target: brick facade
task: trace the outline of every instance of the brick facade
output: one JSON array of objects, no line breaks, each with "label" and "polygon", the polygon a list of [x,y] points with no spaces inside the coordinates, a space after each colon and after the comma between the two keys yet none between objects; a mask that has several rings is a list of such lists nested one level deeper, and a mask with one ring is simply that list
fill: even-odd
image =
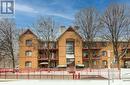
[{"label": "brick facade", "polygon": [[[49,61],[50,61],[50,67],[74,67],[79,66],[88,68],[89,66],[88,64],[89,58],[87,55],[88,48],[86,46],[85,48],[85,43],[82,38],[73,28],[74,27],[70,27],[56,40],[58,41],[51,41],[50,44],[49,49],[50,55],[49,60],[48,59],[45,54],[46,54],[45,51],[46,50],[45,43],[44,41],[40,41],[38,40],[36,35],[29,30],[29,29],[23,33],[20,37],[19,42],[19,68],[21,69],[30,67],[31,68],[47,68],[48,66],[48,61]],[[100,41],[95,41],[95,45],[92,50],[94,51],[92,61],[93,59],[93,68],[105,68],[109,66],[111,66],[111,61],[112,63],[113,57],[112,45],[110,42]],[[129,61],[126,63],[129,63],[130,59],[130,49],[128,49],[127,55],[124,56],[121,61],[121,67],[125,67],[125,61]],[[125,44],[125,42],[121,42],[122,46],[118,49],[121,51],[122,51]],[[67,53],[67,49],[68,50],[72,51],[72,53]],[[27,44],[30,44],[28,47]],[[50,45],[54,44],[53,45],[53,46]],[[71,46],[72,48],[72,49],[70,48]],[[116,63],[115,66],[116,68]]]}]

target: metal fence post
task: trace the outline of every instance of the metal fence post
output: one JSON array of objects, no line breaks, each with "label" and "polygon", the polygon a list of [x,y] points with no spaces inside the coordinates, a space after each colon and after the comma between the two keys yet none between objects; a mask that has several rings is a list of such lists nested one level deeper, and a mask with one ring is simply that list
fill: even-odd
[{"label": "metal fence post", "polygon": [[6,70],[4,68],[5,76],[5,80],[6,78]]},{"label": "metal fence post", "polygon": [[78,79],[80,79],[80,73],[78,73]]},{"label": "metal fence post", "polygon": [[75,79],[75,73],[73,73],[73,79]]},{"label": "metal fence post", "polygon": [[40,80],[41,78],[41,69],[40,71]]},{"label": "metal fence post", "polygon": [[28,70],[28,80],[29,78],[29,68]]},{"label": "metal fence post", "polygon": [[18,71],[16,74],[16,79],[18,79]]},{"label": "metal fence post", "polygon": [[110,85],[110,69],[108,67],[108,85]]}]

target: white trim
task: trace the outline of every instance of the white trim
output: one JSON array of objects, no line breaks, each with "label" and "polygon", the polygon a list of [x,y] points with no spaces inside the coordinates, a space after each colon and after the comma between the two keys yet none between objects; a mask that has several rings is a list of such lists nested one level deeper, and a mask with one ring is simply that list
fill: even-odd
[{"label": "white trim", "polygon": [[48,64],[48,62],[41,62],[40,64],[42,65],[43,64]]},{"label": "white trim", "polygon": [[84,64],[76,64],[76,66],[80,67],[84,67]]},{"label": "white trim", "polygon": [[59,65],[56,67],[67,67],[67,65]]}]

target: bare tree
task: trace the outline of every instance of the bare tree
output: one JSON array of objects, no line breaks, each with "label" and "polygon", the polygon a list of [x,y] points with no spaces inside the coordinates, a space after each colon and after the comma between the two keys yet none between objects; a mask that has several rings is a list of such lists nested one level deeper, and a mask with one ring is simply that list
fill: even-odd
[{"label": "bare tree", "polygon": [[16,51],[15,47],[17,42],[16,43],[16,39],[15,35],[16,37],[15,32],[15,25],[14,20],[10,19],[1,19],[0,22],[0,53],[1,57],[5,58],[5,57],[9,59],[10,60],[11,58],[12,64],[13,69],[15,69],[15,59],[17,54]]},{"label": "bare tree", "polygon": [[93,54],[93,50],[92,50],[94,42],[95,37],[96,38],[98,30],[99,30],[100,23],[99,22],[99,17],[98,13],[95,8],[85,8],[81,10],[76,14],[75,19],[76,25],[79,26],[79,32],[83,37],[85,41],[85,44],[88,49],[89,63],[89,67],[92,68],[92,59],[93,55],[91,54]]},{"label": "bare tree", "polygon": [[35,30],[38,37],[39,39],[40,37],[40,41],[44,42],[46,45],[46,47],[44,51],[46,56],[48,59],[48,67],[50,67],[51,56],[49,55],[51,55],[50,46],[50,42],[55,42],[56,36],[58,35],[56,35],[58,30],[57,29],[56,30],[57,26],[55,22],[52,17],[46,17],[43,16],[39,17],[34,25]]},{"label": "bare tree", "polygon": [[125,48],[127,48],[129,43],[128,42],[130,41],[129,38],[130,40],[129,36],[125,36],[129,34],[130,34],[130,32],[128,31],[130,28],[129,29],[130,21],[130,16],[127,14],[129,14],[128,9],[126,5],[112,4],[106,9],[106,10],[104,14],[101,18],[101,22],[103,25],[104,30],[103,28],[102,32],[103,30],[102,34],[103,32],[103,38],[111,42],[113,47],[114,57],[114,63],[116,58],[117,59],[118,67],[119,69],[120,67],[120,60],[124,55],[126,53],[127,49],[126,49],[122,52],[120,53],[119,47],[121,47],[121,43],[119,42],[126,40],[124,41],[128,43],[127,44]]}]

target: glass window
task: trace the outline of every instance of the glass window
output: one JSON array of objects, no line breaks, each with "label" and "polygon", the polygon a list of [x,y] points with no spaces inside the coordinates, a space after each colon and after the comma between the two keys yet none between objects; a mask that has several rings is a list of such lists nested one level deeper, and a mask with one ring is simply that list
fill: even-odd
[{"label": "glass window", "polygon": [[26,51],[25,54],[25,56],[32,56],[32,51]]},{"label": "glass window", "polygon": [[47,48],[47,42],[45,42],[44,45],[45,48]]},{"label": "glass window", "polygon": [[52,54],[51,57],[54,58],[55,56],[55,54],[54,53],[50,53]]},{"label": "glass window", "polygon": [[32,40],[26,40],[26,45],[28,46],[32,46]]},{"label": "glass window", "polygon": [[93,65],[96,65],[96,61],[93,61]]},{"label": "glass window", "polygon": [[56,46],[54,42],[52,42],[50,47],[52,48],[56,48]]},{"label": "glass window", "polygon": [[103,61],[102,62],[103,65],[107,65],[107,61],[105,60]]},{"label": "glass window", "polygon": [[83,55],[84,57],[88,56],[88,52],[86,50]]},{"label": "glass window", "polygon": [[69,54],[73,54],[74,53],[74,49],[73,45],[74,47],[74,42],[72,41],[67,41],[66,46],[66,53]]},{"label": "glass window", "polygon": [[93,56],[96,56],[96,51],[94,51],[93,54]]},{"label": "glass window", "polygon": [[107,56],[107,52],[106,51],[102,51],[102,56]]},{"label": "glass window", "polygon": [[25,67],[32,67],[32,62],[30,61],[26,61],[25,63]]},{"label": "glass window", "polygon": [[69,64],[73,62],[74,62],[74,58],[67,58],[67,64]]}]

